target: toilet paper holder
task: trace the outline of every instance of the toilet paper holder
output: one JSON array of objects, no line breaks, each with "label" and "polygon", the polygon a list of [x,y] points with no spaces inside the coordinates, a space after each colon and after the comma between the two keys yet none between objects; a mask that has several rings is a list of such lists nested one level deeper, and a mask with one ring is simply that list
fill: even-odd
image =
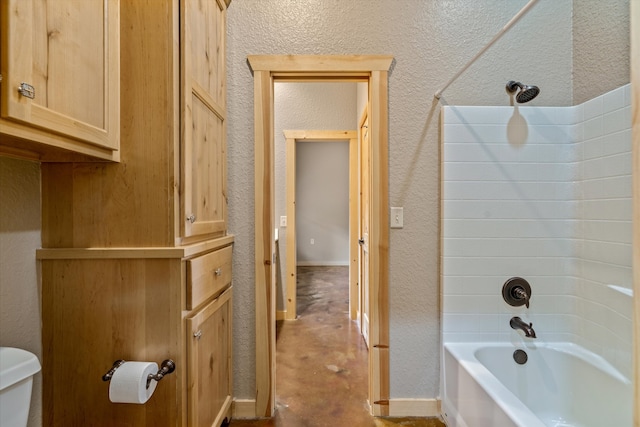
[{"label": "toilet paper holder", "polygon": [[[170,359],[166,359],[161,363],[160,368],[156,374],[148,374],[146,386],[148,389],[151,381],[152,380],[159,381],[165,376],[175,371],[176,365],[174,361]],[[116,370],[127,361],[121,359],[115,361],[109,371],[102,376],[102,381],[110,381],[112,377]]]}]

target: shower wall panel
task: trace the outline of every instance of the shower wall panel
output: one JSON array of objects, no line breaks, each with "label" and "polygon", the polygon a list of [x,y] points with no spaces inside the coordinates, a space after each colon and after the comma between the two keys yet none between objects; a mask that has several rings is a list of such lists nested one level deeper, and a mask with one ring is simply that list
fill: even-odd
[{"label": "shower wall panel", "polygon": [[[577,157],[573,146],[575,117],[570,109],[559,107],[443,107],[443,291],[443,332],[445,341],[516,340],[519,335],[509,327],[510,317],[517,315],[534,324],[538,333],[548,339],[566,340],[571,330],[570,294],[575,284],[575,265],[571,254],[575,252],[576,208],[574,182],[577,175]],[[534,295],[530,309],[509,306],[503,301],[501,291],[504,282],[514,276],[525,277],[531,284]]]},{"label": "shower wall panel", "polygon": [[[628,376],[631,364],[631,265],[631,146],[630,89],[627,85],[575,107],[442,107],[442,225],[443,341],[522,341],[524,337],[509,327],[509,319],[516,315],[533,324],[539,340],[575,342],[603,356]],[[533,294],[530,308],[508,306],[501,297],[502,284],[512,276],[522,276],[530,282]]]}]

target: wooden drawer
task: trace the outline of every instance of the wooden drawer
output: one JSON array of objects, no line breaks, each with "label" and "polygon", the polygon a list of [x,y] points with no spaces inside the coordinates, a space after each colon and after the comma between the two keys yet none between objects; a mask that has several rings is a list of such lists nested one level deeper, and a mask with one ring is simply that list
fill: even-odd
[{"label": "wooden drawer", "polygon": [[191,259],[187,261],[187,276],[186,309],[190,310],[196,307],[210,298],[218,294],[231,283],[232,273],[232,245],[219,250]]}]

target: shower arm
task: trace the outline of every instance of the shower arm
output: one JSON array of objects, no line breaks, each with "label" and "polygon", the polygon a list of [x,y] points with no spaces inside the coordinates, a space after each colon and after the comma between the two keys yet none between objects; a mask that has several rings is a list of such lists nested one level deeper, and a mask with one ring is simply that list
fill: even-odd
[{"label": "shower arm", "polygon": [[465,71],[480,57],[516,23],[521,17],[525,15],[528,11],[538,0],[531,0],[504,26],[493,38],[484,48],[483,48],[469,61],[439,90],[435,92],[434,96],[436,99],[440,99],[444,91]]}]

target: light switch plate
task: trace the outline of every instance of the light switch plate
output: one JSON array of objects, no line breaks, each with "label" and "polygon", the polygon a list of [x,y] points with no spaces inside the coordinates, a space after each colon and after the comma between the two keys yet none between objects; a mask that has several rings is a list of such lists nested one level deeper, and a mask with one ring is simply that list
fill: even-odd
[{"label": "light switch plate", "polygon": [[391,228],[403,228],[403,207],[391,207],[391,211],[390,218]]},{"label": "light switch plate", "polygon": [[280,226],[282,227],[286,227],[287,225],[287,216],[280,216]]}]

